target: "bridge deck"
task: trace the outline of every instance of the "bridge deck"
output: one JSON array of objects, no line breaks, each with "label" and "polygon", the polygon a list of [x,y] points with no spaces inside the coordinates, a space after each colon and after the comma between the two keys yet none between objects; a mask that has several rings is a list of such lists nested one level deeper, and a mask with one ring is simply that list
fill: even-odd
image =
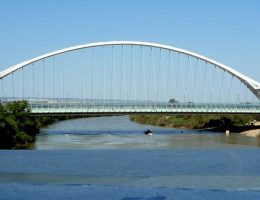
[{"label": "bridge deck", "polygon": [[33,114],[70,114],[68,113],[75,114],[89,114],[93,113],[106,114],[112,113],[110,114],[131,113],[195,113],[210,113],[229,114],[233,113],[240,114],[260,114],[260,104],[238,104],[240,105],[234,104],[195,104],[191,103],[181,104],[153,104],[149,105],[139,104],[134,105],[112,104],[90,104],[72,103],[68,104],[68,103],[64,104],[56,103],[48,103],[46,104],[30,104],[30,107]]}]

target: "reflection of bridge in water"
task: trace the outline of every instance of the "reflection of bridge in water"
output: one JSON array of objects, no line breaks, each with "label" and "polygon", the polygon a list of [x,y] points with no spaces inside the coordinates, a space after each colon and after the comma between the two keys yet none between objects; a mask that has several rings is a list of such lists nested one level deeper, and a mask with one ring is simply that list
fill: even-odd
[{"label": "reflection of bridge in water", "polygon": [[260,83],[259,83],[229,67],[200,55],[184,50],[164,45],[142,42],[120,41],[88,44],[55,51],[21,63],[0,72],[1,86],[1,101],[27,100],[34,114],[74,114],[103,113],[235,113],[239,114],[248,113],[260,114]]}]

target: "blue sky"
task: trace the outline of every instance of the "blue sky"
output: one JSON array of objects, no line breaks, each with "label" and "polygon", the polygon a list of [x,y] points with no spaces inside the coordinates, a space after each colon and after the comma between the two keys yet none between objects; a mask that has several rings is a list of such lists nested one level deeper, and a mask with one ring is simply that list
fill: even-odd
[{"label": "blue sky", "polygon": [[114,40],[134,40],[154,42],[170,45],[192,51],[201,54],[230,66],[260,82],[260,0],[234,0],[230,1],[222,0],[144,0],[42,0],[0,0],[0,71],[14,64],[54,50],[85,43]]}]

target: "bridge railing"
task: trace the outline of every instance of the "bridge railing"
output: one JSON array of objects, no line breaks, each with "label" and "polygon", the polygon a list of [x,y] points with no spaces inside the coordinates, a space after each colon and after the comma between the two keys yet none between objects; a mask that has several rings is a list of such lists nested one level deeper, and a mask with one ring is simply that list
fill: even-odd
[{"label": "bridge railing", "polygon": [[118,104],[114,103],[106,104],[90,104],[76,103],[70,102],[72,103],[53,103],[39,104],[35,103],[29,105],[33,113],[253,113],[260,114],[260,104],[222,104],[188,103],[180,103],[176,104],[162,103],[154,104],[156,103],[150,104]]}]

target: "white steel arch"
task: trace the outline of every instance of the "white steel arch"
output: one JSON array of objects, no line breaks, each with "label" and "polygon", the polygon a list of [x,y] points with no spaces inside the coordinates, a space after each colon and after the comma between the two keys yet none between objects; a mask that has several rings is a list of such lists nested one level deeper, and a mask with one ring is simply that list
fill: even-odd
[{"label": "white steel arch", "polygon": [[66,48],[48,53],[20,63],[10,67],[0,72],[0,79],[2,79],[6,76],[30,64],[40,60],[60,54],[76,50],[101,46],[122,45],[129,45],[144,46],[164,49],[184,54],[204,61],[224,70],[233,76],[237,78],[244,84],[256,95],[259,100],[260,98],[260,83],[244,75],[232,68],[213,60],[201,55],[182,49],[166,45],[159,44],[155,43],[146,42],[134,41],[110,41],[106,42],[100,42],[81,45]]}]

